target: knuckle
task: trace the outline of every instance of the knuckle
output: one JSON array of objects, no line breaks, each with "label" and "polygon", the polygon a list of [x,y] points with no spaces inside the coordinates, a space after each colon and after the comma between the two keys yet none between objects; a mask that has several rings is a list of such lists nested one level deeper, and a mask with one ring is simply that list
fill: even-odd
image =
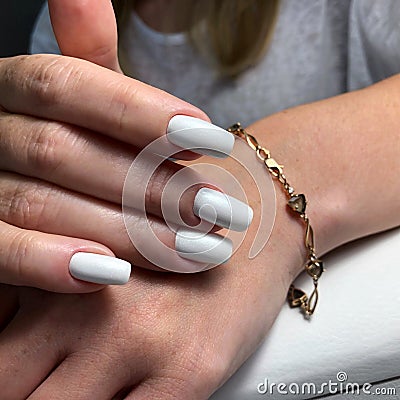
[{"label": "knuckle", "polygon": [[163,400],[188,400],[186,399],[196,400],[204,397],[200,397],[196,395],[195,391],[191,385],[190,380],[184,380],[180,378],[176,377],[164,377],[153,387],[149,386],[149,391],[152,399]]},{"label": "knuckle", "polygon": [[218,351],[206,351],[207,348],[205,344],[198,341],[193,341],[189,346],[187,350],[182,352],[180,358],[179,365],[176,369],[177,371],[181,370],[180,375],[185,376],[188,381],[193,392],[203,393],[209,391],[210,393],[214,388],[219,386],[224,380],[228,374],[229,364]]},{"label": "knuckle", "polygon": [[184,400],[189,399],[196,400],[207,398],[212,394],[216,387],[219,387],[222,381],[221,377],[216,378],[212,373],[216,369],[210,368],[207,374],[202,373],[198,366],[191,362],[190,367],[186,366],[188,365],[182,366],[182,364],[173,366],[169,365],[168,369],[161,371],[161,378],[157,385],[157,392],[163,400],[165,399]]},{"label": "knuckle", "polygon": [[48,122],[33,126],[34,131],[31,135],[30,139],[24,142],[26,158],[28,165],[32,166],[34,170],[48,174],[56,172],[63,163],[64,158],[63,154],[66,147],[68,138],[70,135],[70,131],[65,127],[56,123]]},{"label": "knuckle", "polygon": [[25,168],[29,167],[29,171],[49,178],[68,162],[65,155],[69,153],[79,155],[84,153],[89,143],[80,133],[78,129],[72,125],[51,121],[39,120],[29,117],[12,114],[2,114],[0,111],[0,154],[4,156],[0,160],[0,168],[10,169],[7,163],[8,159],[23,163]]},{"label": "knuckle", "polygon": [[34,69],[30,77],[27,81],[28,88],[37,101],[43,106],[52,106],[61,102],[65,91],[66,83],[74,73],[74,70],[72,64],[66,63],[61,59],[57,58],[47,64],[41,64]]},{"label": "knuckle", "polygon": [[218,354],[214,354],[207,358],[203,356],[200,362],[200,368],[198,368],[199,374],[199,378],[198,387],[204,387],[204,385],[209,386],[211,390],[214,388],[219,387],[225,380],[227,378],[230,364],[227,360],[223,358]]},{"label": "knuckle", "polygon": [[47,210],[55,208],[52,199],[53,195],[49,189],[41,187],[37,184],[30,182],[20,182],[12,189],[8,193],[8,204],[7,221],[17,226],[29,229],[40,229],[45,226],[49,221],[46,220]]},{"label": "knuckle", "polygon": [[9,85],[13,85],[17,82],[19,82],[26,72],[25,72],[27,61],[31,56],[23,55],[22,56],[18,56],[7,59],[1,63],[1,80],[3,84]]},{"label": "knuckle", "polygon": [[156,370],[153,372],[161,377],[162,385],[158,382],[157,388],[159,393],[162,393],[162,399],[201,399],[208,398],[216,388],[220,386],[229,375],[229,362],[222,357],[214,354],[216,349],[207,351],[207,344],[195,338],[190,341],[181,340],[178,347],[170,336],[159,339],[154,342],[148,342],[147,345],[155,353],[152,357],[156,360]]},{"label": "knuckle", "polygon": [[26,226],[28,220],[30,219],[29,216],[31,210],[30,207],[31,202],[28,198],[28,188],[23,183],[18,183],[14,188],[10,188],[5,194],[8,199],[8,208],[7,221],[12,223],[17,226],[22,227]]},{"label": "knuckle", "polygon": [[112,83],[109,88],[111,93],[114,93],[110,98],[108,108],[110,111],[110,115],[113,115],[116,122],[116,128],[117,132],[122,132],[127,124],[127,120],[131,119],[131,109],[128,108],[128,104],[137,104],[139,96],[138,90],[134,87],[119,83]]},{"label": "knuckle", "polygon": [[10,268],[13,272],[13,279],[15,283],[19,284],[23,284],[27,272],[24,266],[24,261],[28,256],[35,246],[33,236],[29,234],[29,232],[21,230],[16,230],[18,231],[14,231],[9,241],[9,244],[7,249],[7,253],[5,258],[6,262],[6,266]]},{"label": "knuckle", "polygon": [[16,71],[10,73],[12,79],[23,78],[18,81],[23,83],[23,91],[27,93],[35,102],[39,107],[52,107],[63,102],[64,96],[67,95],[67,90],[73,90],[73,86],[68,88],[69,85],[78,85],[82,78],[82,72],[78,67],[77,63],[67,57],[57,56],[46,56],[41,55],[37,56],[29,56],[17,61]]}]

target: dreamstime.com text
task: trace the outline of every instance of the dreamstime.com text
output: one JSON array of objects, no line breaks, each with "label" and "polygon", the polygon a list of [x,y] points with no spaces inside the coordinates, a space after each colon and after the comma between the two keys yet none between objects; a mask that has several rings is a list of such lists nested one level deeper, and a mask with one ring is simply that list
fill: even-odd
[{"label": "dreamstime.com text", "polygon": [[265,395],[279,394],[282,395],[308,395],[313,396],[325,394],[334,394],[369,395],[392,396],[397,395],[397,389],[394,387],[375,387],[370,383],[363,383],[349,382],[347,372],[341,371],[336,374],[336,380],[329,379],[328,381],[317,384],[308,382],[300,384],[298,383],[279,383],[271,382],[267,379],[257,385],[257,390],[258,394]]}]

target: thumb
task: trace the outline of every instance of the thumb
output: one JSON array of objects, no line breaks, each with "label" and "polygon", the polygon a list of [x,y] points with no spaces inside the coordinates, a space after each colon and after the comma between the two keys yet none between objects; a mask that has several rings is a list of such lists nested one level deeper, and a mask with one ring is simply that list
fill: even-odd
[{"label": "thumb", "polygon": [[118,72],[122,72],[119,65],[118,58],[118,41],[117,26],[112,4],[110,0],[49,0],[48,2],[52,26],[62,54],[83,59]]}]

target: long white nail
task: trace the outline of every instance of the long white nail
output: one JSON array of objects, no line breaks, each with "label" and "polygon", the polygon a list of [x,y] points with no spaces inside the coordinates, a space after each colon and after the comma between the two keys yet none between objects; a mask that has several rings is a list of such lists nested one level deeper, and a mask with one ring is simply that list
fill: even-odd
[{"label": "long white nail", "polygon": [[215,125],[200,119],[183,115],[176,115],[170,120],[167,131],[167,137],[170,142],[184,149],[188,149],[201,154],[212,156],[218,158],[224,158],[230,155],[233,149],[235,139],[231,133]]},{"label": "long white nail", "polygon": [[216,234],[209,234],[183,228],[177,231],[175,243],[176,250],[181,257],[202,263],[217,265],[228,261],[232,255],[233,244],[231,240]]},{"label": "long white nail", "polygon": [[131,264],[126,261],[114,257],[91,253],[80,252],[74,254],[70,260],[69,269],[72,276],[77,279],[93,283],[111,285],[122,285],[128,282],[131,272]]},{"label": "long white nail", "polygon": [[209,188],[202,188],[197,193],[195,197],[193,209],[194,214],[200,218],[206,221],[224,228],[230,229],[241,232],[247,229],[251,222],[253,217],[253,211],[251,207],[239,200],[233,197]]}]

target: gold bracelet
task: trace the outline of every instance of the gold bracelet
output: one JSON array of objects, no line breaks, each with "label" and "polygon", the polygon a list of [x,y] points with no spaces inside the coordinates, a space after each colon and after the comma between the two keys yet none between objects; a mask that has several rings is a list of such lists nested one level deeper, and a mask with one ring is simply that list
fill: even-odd
[{"label": "gold bracelet", "polygon": [[318,300],[318,281],[324,271],[323,266],[323,262],[315,255],[314,238],[314,234],[308,217],[306,213],[306,199],[304,194],[296,194],[294,189],[288,182],[283,172],[283,166],[278,164],[271,156],[269,150],[259,145],[257,139],[242,128],[240,123],[237,123],[228,128],[228,131],[240,138],[245,140],[251,149],[255,151],[257,156],[262,162],[275,179],[281,183],[288,198],[287,204],[289,208],[299,215],[305,224],[305,237],[304,241],[307,252],[307,260],[304,267],[309,276],[313,279],[314,288],[309,298],[304,291],[297,288],[292,284],[289,289],[287,298],[291,308],[300,307],[306,317],[312,316],[316,308]]}]

